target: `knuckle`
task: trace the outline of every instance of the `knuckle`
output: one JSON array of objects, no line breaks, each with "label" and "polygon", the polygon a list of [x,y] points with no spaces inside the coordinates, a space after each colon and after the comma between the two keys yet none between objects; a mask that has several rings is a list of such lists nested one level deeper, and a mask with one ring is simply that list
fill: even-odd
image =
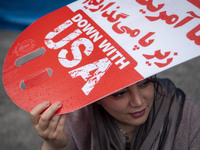
[{"label": "knuckle", "polygon": [[50,121],[54,123],[58,121],[56,117],[54,115],[51,119],[52,120]]},{"label": "knuckle", "polygon": [[47,122],[48,120],[48,118],[42,115],[40,119],[42,123],[43,122]]},{"label": "knuckle", "polygon": [[50,132],[48,131],[45,131],[38,133],[40,137],[41,137],[46,140],[50,139]]},{"label": "knuckle", "polygon": [[47,134],[37,126],[35,128],[39,136],[43,138],[44,139],[48,138],[47,137]]},{"label": "knuckle", "polygon": [[38,123],[38,119],[37,115],[33,114],[35,113],[30,112],[30,119],[33,125],[36,125]]},{"label": "knuckle", "polygon": [[57,134],[56,134],[52,132],[49,132],[44,135],[43,136],[44,139],[53,141],[57,140]]},{"label": "knuckle", "polygon": [[47,139],[49,139],[49,135],[45,133],[41,133],[40,136],[41,137],[46,140]]},{"label": "knuckle", "polygon": [[32,119],[33,118],[37,115],[33,112],[35,111],[30,111],[30,115]]},{"label": "knuckle", "polygon": [[59,124],[58,123],[57,130],[59,132],[63,132],[64,130],[64,126]]},{"label": "knuckle", "polygon": [[51,138],[51,140],[56,140],[57,139],[57,135],[58,134],[54,133],[48,138]]}]

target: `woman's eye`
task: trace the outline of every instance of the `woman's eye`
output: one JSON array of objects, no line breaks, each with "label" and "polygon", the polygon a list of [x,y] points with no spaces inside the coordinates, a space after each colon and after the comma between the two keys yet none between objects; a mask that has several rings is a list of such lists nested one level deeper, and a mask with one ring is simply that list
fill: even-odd
[{"label": "woman's eye", "polygon": [[126,95],[127,91],[122,91],[115,93],[111,95],[113,97],[117,99],[124,97]]},{"label": "woman's eye", "polygon": [[147,87],[150,82],[149,80],[145,80],[147,81],[142,81],[138,83],[137,82],[137,86],[142,88]]}]

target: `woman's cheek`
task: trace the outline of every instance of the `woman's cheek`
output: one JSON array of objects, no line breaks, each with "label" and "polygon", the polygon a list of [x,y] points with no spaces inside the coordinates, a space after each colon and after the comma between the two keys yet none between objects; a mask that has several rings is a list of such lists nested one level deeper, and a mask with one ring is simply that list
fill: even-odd
[{"label": "woman's cheek", "polygon": [[127,109],[127,103],[125,101],[115,100],[108,100],[101,103],[101,104],[107,112],[111,113],[114,114],[112,113],[116,114],[120,114],[124,113]]}]

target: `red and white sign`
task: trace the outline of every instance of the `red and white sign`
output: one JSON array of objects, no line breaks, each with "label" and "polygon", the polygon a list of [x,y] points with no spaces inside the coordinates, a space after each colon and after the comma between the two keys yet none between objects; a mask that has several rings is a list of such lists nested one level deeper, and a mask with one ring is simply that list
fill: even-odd
[{"label": "red and white sign", "polygon": [[180,0],[168,0],[167,2],[148,0],[119,0],[115,1],[105,0],[79,0],[55,11],[41,18],[27,28],[19,37],[8,52],[4,65],[3,75],[3,79],[6,91],[12,100],[20,107],[29,111],[38,104],[47,100],[53,103],[60,100],[64,106],[56,113],[65,113],[70,112],[85,106],[102,98],[120,89],[167,69],[190,59],[200,56],[200,17],[199,2],[190,0],[178,1]]}]

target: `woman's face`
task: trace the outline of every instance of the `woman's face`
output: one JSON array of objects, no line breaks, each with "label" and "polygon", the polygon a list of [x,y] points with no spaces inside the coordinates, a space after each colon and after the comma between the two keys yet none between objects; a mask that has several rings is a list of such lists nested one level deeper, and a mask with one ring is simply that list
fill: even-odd
[{"label": "woman's face", "polygon": [[134,129],[135,127],[140,125],[144,123],[147,119],[152,106],[153,101],[154,97],[154,86],[152,82],[151,83],[148,79],[144,79],[146,80],[141,81],[136,84],[132,85],[117,92],[109,96],[104,98],[97,103],[101,104],[108,113],[115,118],[119,126],[125,129],[129,128],[130,129]]}]

